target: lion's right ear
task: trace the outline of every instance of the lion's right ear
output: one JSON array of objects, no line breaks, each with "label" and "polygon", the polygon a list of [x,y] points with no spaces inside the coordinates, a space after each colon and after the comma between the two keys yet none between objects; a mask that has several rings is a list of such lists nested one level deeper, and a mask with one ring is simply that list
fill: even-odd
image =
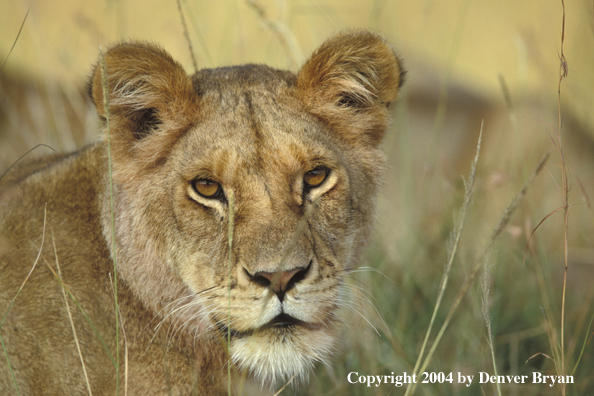
[{"label": "lion's right ear", "polygon": [[[196,114],[198,98],[195,92],[190,78],[183,69],[167,52],[156,46],[143,43],[123,43],[110,48],[98,62],[92,75],[89,85],[90,95],[102,120],[106,118],[106,107],[104,102],[105,90],[107,94],[110,122],[110,135],[112,142],[112,150],[122,155],[121,160],[127,159],[149,163],[153,163],[166,154],[174,141],[192,124]],[[105,62],[106,76],[102,72],[102,62]],[[107,83],[104,89],[104,78]]]}]

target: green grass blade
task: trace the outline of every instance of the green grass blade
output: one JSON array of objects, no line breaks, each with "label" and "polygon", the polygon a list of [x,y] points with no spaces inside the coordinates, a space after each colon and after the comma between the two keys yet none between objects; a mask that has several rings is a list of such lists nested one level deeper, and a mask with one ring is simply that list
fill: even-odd
[{"label": "green grass blade", "polygon": [[585,349],[588,343],[589,336],[593,321],[594,321],[594,314],[591,319],[587,330],[585,335],[583,344],[581,349],[580,354],[572,371],[571,374],[573,376],[580,362],[583,355]]},{"label": "green grass blade", "polygon": [[234,228],[235,195],[232,189],[227,192],[228,197],[229,211],[228,236],[228,248],[229,252],[228,271],[228,315],[227,334],[228,370],[228,395],[231,396],[231,364],[230,349],[231,327],[231,284],[232,262],[232,251]]},{"label": "green grass blade", "polygon": [[116,345],[115,367],[116,369],[116,395],[119,394],[120,371],[119,358],[119,334],[120,330],[119,319],[118,293],[117,256],[115,230],[115,209],[114,198],[113,177],[110,132],[109,90],[107,76],[107,69],[104,52],[101,49],[100,56],[100,62],[102,83],[103,103],[105,114],[105,129],[107,136],[108,170],[109,176],[110,199],[111,221],[111,231],[113,251],[113,270],[114,268],[113,282],[115,305],[115,323]]},{"label": "green grass blade", "polygon": [[8,366],[9,370],[15,386],[16,391],[19,396],[21,395],[16,379],[8,354],[2,335],[0,330],[0,342],[2,346]]}]

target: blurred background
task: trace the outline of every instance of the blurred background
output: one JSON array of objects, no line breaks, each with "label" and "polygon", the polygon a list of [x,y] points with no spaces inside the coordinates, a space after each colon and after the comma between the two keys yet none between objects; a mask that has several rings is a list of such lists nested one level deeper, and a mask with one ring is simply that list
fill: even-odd
[{"label": "blurred background", "polygon": [[[504,0],[367,0],[231,0],[179,2],[192,48],[190,52],[177,2],[148,0],[90,1],[78,0],[2,0],[0,6],[0,169],[4,169],[40,142],[60,151],[73,150],[98,138],[99,122],[85,91],[86,79],[101,49],[119,41],[133,39],[158,43],[193,73],[192,52],[200,69],[244,63],[262,63],[294,71],[325,38],[346,28],[368,28],[383,34],[395,47],[408,71],[406,84],[392,110],[392,126],[384,144],[388,167],[377,213],[377,231],[359,273],[353,274],[345,291],[344,336],[331,365],[317,367],[308,384],[286,389],[281,394],[326,395],[371,395],[404,394],[406,389],[385,385],[375,388],[347,382],[347,374],[384,375],[413,371],[435,310],[435,320],[423,358],[442,327],[447,324],[424,371],[476,375],[472,387],[447,383],[419,384],[413,393],[423,395],[594,395],[593,315],[594,287],[594,84],[594,1],[582,0]],[[570,386],[476,384],[479,372],[517,374],[575,375]],[[483,137],[470,208],[464,212],[459,245],[452,242],[462,215],[465,189],[481,129]],[[493,233],[507,207],[548,151],[549,160],[530,186],[510,220]],[[453,255],[452,265],[443,297],[438,304],[444,270]],[[50,150],[42,146],[29,155],[42,155]]]}]

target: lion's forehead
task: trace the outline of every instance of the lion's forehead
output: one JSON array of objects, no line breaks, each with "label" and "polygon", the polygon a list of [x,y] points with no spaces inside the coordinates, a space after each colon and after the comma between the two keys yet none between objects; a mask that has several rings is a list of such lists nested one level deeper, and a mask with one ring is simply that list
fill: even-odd
[{"label": "lion's forehead", "polygon": [[323,123],[298,105],[298,99],[293,96],[290,90],[282,89],[273,92],[269,85],[255,83],[240,87],[231,82],[228,87],[223,83],[215,90],[203,92],[201,100],[202,114],[199,121],[184,135],[177,147],[173,157],[175,161],[183,160],[183,165],[177,169],[187,169],[191,178],[205,171],[204,177],[210,176],[218,180],[240,179],[250,179],[254,175],[258,175],[281,182],[277,177],[290,178],[306,171],[322,162],[327,166],[334,166],[340,164],[341,151],[334,140],[328,134]]}]

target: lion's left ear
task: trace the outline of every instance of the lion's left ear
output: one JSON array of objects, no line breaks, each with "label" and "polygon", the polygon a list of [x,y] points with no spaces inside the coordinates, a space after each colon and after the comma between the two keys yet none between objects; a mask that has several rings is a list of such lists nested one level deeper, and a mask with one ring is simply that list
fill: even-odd
[{"label": "lion's left ear", "polygon": [[381,141],[387,126],[387,105],[397,97],[405,73],[397,56],[388,43],[379,35],[366,31],[355,31],[341,34],[329,39],[318,48],[300,70],[297,79],[297,87],[299,94],[309,111],[328,122],[343,137],[361,142],[365,141],[375,146]]}]

